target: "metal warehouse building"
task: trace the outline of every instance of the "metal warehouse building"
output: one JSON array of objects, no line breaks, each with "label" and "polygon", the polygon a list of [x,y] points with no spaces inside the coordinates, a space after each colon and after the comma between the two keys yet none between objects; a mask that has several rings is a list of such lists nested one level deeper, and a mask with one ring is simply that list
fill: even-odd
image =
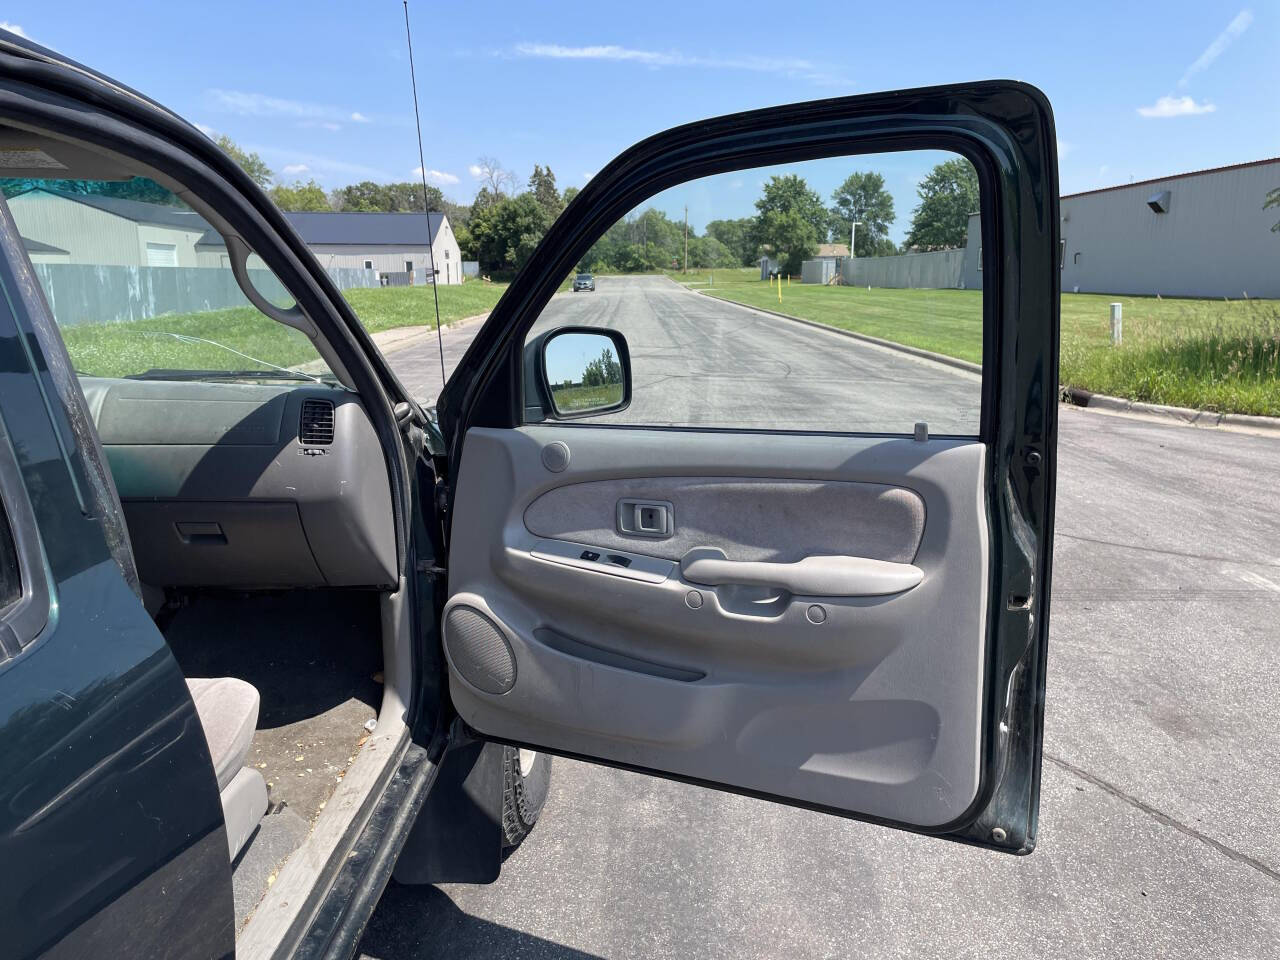
[{"label": "metal warehouse building", "polygon": [[[1280,234],[1270,230],[1280,219],[1280,208],[1262,209],[1268,191],[1280,187],[1280,157],[1061,196],[1062,291],[1179,297],[1280,298]],[[982,285],[978,268],[977,215],[972,216],[963,272],[965,287]]]}]

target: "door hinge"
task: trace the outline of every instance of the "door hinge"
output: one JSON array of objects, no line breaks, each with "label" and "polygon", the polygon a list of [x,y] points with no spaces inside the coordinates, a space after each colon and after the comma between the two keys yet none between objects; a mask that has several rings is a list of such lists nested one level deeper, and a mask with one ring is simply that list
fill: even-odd
[{"label": "door hinge", "polygon": [[447,575],[447,568],[438,566],[428,561],[417,561],[416,568],[417,572],[432,580],[441,578]]}]

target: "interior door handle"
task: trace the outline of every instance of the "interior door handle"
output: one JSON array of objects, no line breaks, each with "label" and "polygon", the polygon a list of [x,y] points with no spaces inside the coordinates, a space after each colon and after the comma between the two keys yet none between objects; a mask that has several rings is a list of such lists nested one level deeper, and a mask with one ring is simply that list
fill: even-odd
[{"label": "interior door handle", "polygon": [[911,589],[923,580],[923,571],[915,565],[848,556],[815,556],[788,563],[728,560],[720,549],[713,548],[694,548],[681,559],[681,573],[686,581],[704,585],[748,585],[780,588],[796,595],[840,597],[889,595]]}]

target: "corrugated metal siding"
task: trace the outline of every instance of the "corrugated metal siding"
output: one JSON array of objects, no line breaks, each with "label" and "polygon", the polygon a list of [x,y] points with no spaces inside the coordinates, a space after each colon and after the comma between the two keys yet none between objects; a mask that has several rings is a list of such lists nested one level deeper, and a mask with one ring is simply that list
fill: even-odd
[{"label": "corrugated metal siding", "polygon": [[142,265],[137,225],[133,222],[77,202],[39,191],[33,191],[9,199],[9,206],[20,235],[70,251],[69,262],[132,266]]},{"label": "corrugated metal siding", "polygon": [[843,262],[842,276],[845,284],[877,287],[934,289],[939,288],[957,288],[961,285],[964,250],[945,250],[888,257],[852,258]]},{"label": "corrugated metal siding", "polygon": [[[1062,235],[1066,243],[1062,283],[1063,291],[1148,295],[1238,298],[1242,296],[1280,298],[1280,236],[1270,231],[1280,212],[1262,209],[1266,191],[1280,185],[1280,161],[1169,179],[1062,199]],[[1146,200],[1166,189],[1171,193],[1168,213],[1151,212]]]}]

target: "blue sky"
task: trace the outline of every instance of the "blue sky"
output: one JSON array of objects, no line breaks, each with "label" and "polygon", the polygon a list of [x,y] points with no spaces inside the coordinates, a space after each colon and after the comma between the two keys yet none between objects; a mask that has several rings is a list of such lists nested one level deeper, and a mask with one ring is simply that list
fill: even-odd
[{"label": "blue sky", "polygon": [[[916,2],[780,7],[775,3],[488,4],[481,8],[411,0],[429,177],[457,201],[469,201],[478,185],[470,170],[481,155],[494,157],[524,180],[535,163],[551,165],[561,187],[580,184],[630,143],[672,125],[737,110],[837,95],[993,77],[1024,79],[1046,91],[1056,111],[1063,193],[1280,154],[1280,3],[1096,3],[997,5]],[[108,4],[71,1],[3,17],[30,36],[153,96],[187,118],[259,152],[284,179],[313,177],[329,188],[359,179],[404,180],[418,168],[401,3]],[[703,190],[705,212],[691,201],[691,221],[749,214],[757,191],[750,175],[739,188],[728,177]],[[901,240],[927,158],[911,156],[876,164],[888,176],[899,215],[892,235]],[[673,194],[663,205],[676,214],[683,200]]]}]

